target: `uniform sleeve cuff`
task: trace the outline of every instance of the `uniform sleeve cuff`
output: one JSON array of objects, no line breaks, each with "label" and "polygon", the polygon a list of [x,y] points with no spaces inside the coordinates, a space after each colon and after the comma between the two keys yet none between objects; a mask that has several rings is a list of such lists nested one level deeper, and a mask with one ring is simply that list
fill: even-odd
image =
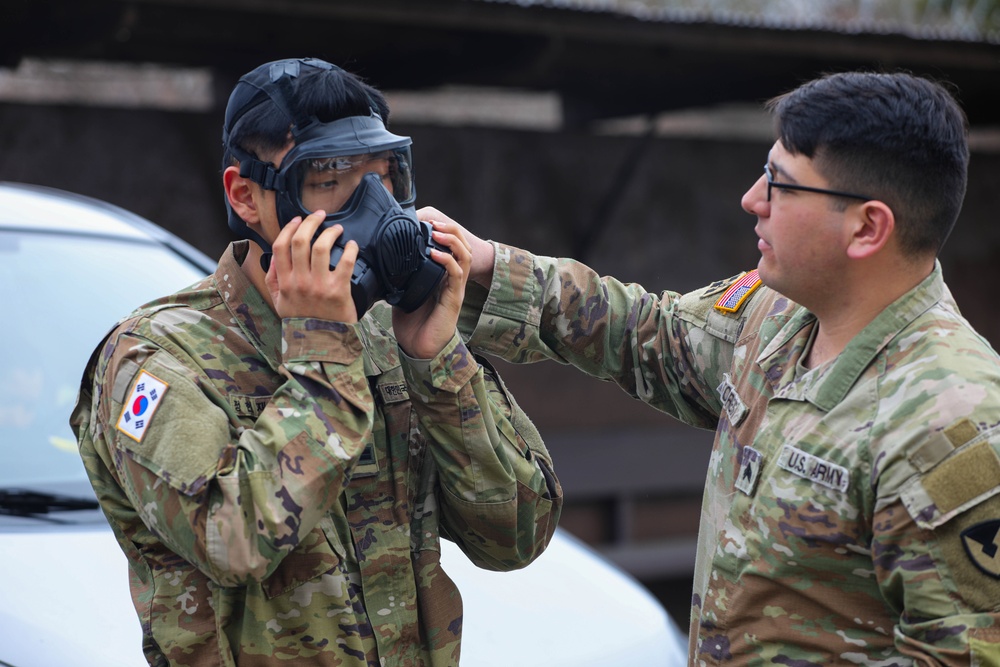
[{"label": "uniform sleeve cuff", "polygon": [[474,377],[478,370],[478,364],[469,350],[456,332],[442,350],[432,359],[413,359],[400,349],[400,356],[403,361],[402,366],[410,391],[425,397],[429,397],[439,391],[456,393]]},{"label": "uniform sleeve cuff", "polygon": [[495,260],[492,284],[483,304],[477,325],[468,340],[468,346],[501,353],[503,345],[498,346],[497,335],[499,331],[525,324],[532,328],[537,328],[541,320],[540,285],[535,273],[535,256],[528,251],[493,241],[495,248]]},{"label": "uniform sleeve cuff", "polygon": [[282,322],[282,347],[281,354],[284,362],[308,362],[312,361],[329,362],[350,365],[362,355],[363,346],[359,333],[359,323],[343,323],[311,318],[285,318]]}]

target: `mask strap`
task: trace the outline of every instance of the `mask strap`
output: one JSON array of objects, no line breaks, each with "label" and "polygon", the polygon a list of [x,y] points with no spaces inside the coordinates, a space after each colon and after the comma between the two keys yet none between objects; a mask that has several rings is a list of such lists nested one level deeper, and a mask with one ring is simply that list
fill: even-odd
[{"label": "mask strap", "polygon": [[284,185],[284,176],[269,163],[260,160],[235,146],[231,146],[230,151],[239,162],[240,177],[248,178],[268,190],[280,190]]},{"label": "mask strap", "polygon": [[[300,112],[293,111],[291,104],[296,97],[292,86],[293,80],[299,76],[301,67],[301,60],[272,63],[270,70],[270,83],[263,90],[277,107],[292,121],[292,133],[297,143],[301,133],[315,121],[315,119]],[[309,63],[318,68],[319,64]],[[331,69],[331,65],[321,69]]]}]

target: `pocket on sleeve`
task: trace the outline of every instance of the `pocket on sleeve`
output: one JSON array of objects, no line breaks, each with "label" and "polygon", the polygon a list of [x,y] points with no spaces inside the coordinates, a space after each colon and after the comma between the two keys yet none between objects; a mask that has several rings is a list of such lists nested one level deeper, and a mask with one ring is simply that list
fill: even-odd
[{"label": "pocket on sleeve", "polygon": [[224,411],[205,395],[195,376],[164,352],[158,352],[148,359],[130,381],[114,425],[117,442],[130,456],[180,493],[192,496],[202,490],[215,473],[230,442],[229,421]]}]

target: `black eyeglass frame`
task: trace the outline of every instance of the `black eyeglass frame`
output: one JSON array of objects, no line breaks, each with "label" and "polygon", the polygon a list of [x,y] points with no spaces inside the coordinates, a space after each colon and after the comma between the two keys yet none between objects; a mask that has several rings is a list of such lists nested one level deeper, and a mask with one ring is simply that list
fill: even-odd
[{"label": "black eyeglass frame", "polygon": [[773,188],[811,192],[868,201],[877,199],[869,196],[858,194],[799,185],[778,182],[773,180],[773,175],[769,164],[764,164],[764,171],[767,184],[767,201],[770,202],[772,197],[771,193]]}]

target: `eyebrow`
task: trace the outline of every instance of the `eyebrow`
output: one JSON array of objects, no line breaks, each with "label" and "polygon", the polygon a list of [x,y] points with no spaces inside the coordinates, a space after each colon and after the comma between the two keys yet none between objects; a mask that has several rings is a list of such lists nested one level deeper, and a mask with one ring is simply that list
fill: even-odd
[{"label": "eyebrow", "polygon": [[798,181],[780,166],[772,160],[769,159],[768,163],[773,174],[777,177],[781,177],[781,182],[789,184],[798,184]]}]

